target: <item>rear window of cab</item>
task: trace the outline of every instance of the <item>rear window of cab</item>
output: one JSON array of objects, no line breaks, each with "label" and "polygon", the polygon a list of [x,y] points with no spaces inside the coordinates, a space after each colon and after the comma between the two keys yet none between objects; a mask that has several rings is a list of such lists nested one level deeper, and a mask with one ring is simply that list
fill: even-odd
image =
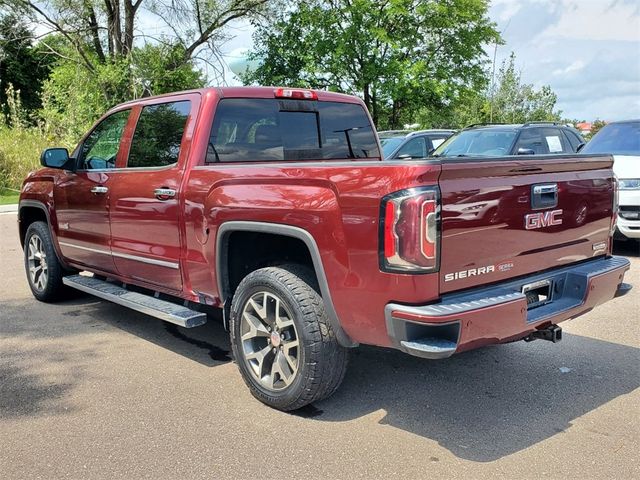
[{"label": "rear window of cab", "polygon": [[230,98],[219,101],[212,127],[206,158],[206,163],[225,162],[281,161],[380,158],[378,144],[368,116],[361,105],[348,103],[283,99],[252,99]]}]

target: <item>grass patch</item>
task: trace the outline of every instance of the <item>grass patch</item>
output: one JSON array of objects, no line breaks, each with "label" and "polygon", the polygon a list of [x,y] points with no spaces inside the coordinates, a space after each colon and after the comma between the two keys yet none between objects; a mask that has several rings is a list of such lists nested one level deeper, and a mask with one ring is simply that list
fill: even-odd
[{"label": "grass patch", "polygon": [[19,192],[11,190],[3,189],[5,190],[0,190],[0,205],[17,204],[19,199]]}]

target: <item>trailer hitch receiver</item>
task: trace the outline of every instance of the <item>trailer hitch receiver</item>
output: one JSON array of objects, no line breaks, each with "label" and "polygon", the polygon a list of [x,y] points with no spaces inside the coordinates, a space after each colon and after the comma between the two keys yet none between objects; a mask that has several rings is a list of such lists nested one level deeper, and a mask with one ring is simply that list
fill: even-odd
[{"label": "trailer hitch receiver", "polygon": [[527,342],[530,342],[539,339],[550,341],[554,343],[559,343],[562,339],[562,328],[557,325],[552,325],[540,330],[536,330],[523,339]]}]

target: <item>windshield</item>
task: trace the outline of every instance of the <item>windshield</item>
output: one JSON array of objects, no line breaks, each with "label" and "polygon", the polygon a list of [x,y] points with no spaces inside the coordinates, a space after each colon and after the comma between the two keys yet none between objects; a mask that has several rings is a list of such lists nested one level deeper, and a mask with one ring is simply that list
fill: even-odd
[{"label": "windshield", "polygon": [[635,155],[640,156],[640,121],[636,122],[615,123],[607,125],[600,130],[586,146],[582,149],[582,153],[599,153],[618,155]]},{"label": "windshield", "polygon": [[389,157],[392,153],[403,141],[405,137],[389,137],[385,138],[380,138],[380,142],[382,146],[383,154],[385,158]]},{"label": "windshield", "polygon": [[475,129],[462,131],[452,136],[448,139],[434,151],[434,156],[491,156],[510,155],[511,147],[516,136],[516,131],[512,130]]}]

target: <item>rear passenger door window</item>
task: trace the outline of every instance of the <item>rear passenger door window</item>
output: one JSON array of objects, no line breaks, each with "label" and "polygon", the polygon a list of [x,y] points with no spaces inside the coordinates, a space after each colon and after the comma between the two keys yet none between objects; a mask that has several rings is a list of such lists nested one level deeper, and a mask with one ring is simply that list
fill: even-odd
[{"label": "rear passenger door window", "polygon": [[571,146],[562,133],[560,129],[556,128],[544,128],[543,133],[545,144],[550,154],[573,153]]},{"label": "rear passenger door window", "polygon": [[176,164],[178,161],[182,139],[191,107],[191,101],[181,101],[145,106],[141,111],[131,143],[127,168],[143,168],[164,167]]},{"label": "rear passenger door window", "polygon": [[542,129],[538,128],[529,128],[521,131],[521,132],[515,147],[515,154],[524,154],[525,151],[531,151],[535,154],[544,154],[548,153],[542,137]]},{"label": "rear passenger door window", "polygon": [[400,159],[404,158],[411,159],[425,158],[427,155],[427,149],[424,137],[418,137],[410,140],[404,145],[401,147],[396,155],[396,158]]}]

